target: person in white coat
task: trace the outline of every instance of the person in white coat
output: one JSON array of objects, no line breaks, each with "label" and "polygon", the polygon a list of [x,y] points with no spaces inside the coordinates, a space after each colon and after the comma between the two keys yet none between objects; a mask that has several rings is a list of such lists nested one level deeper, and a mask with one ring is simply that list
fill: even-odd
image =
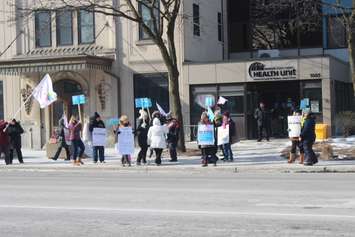
[{"label": "person in white coat", "polygon": [[153,122],[153,126],[150,127],[148,133],[147,141],[150,146],[150,148],[154,150],[156,155],[155,163],[159,166],[160,164],[161,166],[161,156],[163,151],[167,146],[167,142],[166,142],[168,131],[168,127],[165,125],[161,125],[161,123],[159,119],[154,117]]}]

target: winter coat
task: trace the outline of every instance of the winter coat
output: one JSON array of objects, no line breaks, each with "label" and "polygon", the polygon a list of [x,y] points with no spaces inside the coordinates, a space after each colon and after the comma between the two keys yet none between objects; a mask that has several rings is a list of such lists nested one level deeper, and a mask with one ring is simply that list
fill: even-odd
[{"label": "winter coat", "polygon": [[302,129],[301,134],[300,136],[303,141],[307,141],[314,142],[316,140],[315,127],[316,123],[314,118],[312,116],[311,118],[307,118],[304,123],[304,125]]},{"label": "winter coat", "polygon": [[254,113],[254,117],[257,121],[257,124],[260,128],[261,126],[265,127],[269,126],[270,117],[269,112],[265,109],[257,108]]},{"label": "winter coat", "polygon": [[143,119],[138,119],[137,122],[137,127],[136,132],[135,130],[138,139],[138,143],[140,147],[147,147],[148,145],[147,141],[148,135],[149,126],[149,122],[147,119],[144,124],[143,121],[144,123]]},{"label": "winter coat", "polygon": [[172,119],[167,125],[169,130],[167,137],[167,141],[174,144],[178,142],[180,129],[180,125],[178,121],[176,119]]},{"label": "winter coat", "polygon": [[9,139],[8,133],[6,129],[6,131],[3,130],[7,127],[8,123],[4,121],[1,121],[0,124],[0,145],[3,146],[8,146],[10,142]]},{"label": "winter coat", "polygon": [[90,132],[93,132],[93,129],[96,128],[105,128],[105,125],[103,121],[101,120],[97,121],[93,116],[90,120],[89,129]]},{"label": "winter coat", "polygon": [[72,141],[77,140],[81,140],[80,133],[82,129],[82,124],[80,123],[70,123],[69,126],[69,130],[70,136],[69,140]]},{"label": "winter coat", "polygon": [[24,132],[24,131],[20,124],[16,122],[14,125],[10,124],[7,129],[7,132],[10,138],[11,145],[14,147],[21,147],[21,134],[25,133]]},{"label": "winter coat", "polygon": [[167,146],[166,137],[167,139],[168,130],[167,126],[161,124],[160,120],[157,118],[156,117],[153,121],[153,126],[149,128],[148,133],[147,141],[151,148],[165,149]]}]

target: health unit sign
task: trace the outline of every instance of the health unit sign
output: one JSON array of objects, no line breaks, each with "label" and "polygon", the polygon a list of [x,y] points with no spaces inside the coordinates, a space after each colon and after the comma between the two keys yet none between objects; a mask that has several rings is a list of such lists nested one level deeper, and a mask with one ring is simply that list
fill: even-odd
[{"label": "health unit sign", "polygon": [[293,60],[269,60],[271,61],[254,62],[256,61],[247,63],[247,81],[263,81],[284,80],[298,80],[298,65],[297,61]]}]

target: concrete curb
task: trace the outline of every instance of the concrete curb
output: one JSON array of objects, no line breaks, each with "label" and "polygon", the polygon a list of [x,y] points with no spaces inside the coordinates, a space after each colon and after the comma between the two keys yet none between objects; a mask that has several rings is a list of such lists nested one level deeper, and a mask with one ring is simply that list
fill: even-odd
[{"label": "concrete curb", "polygon": [[151,172],[184,172],[189,173],[193,172],[200,173],[220,172],[231,173],[355,173],[355,165],[318,165],[310,167],[306,167],[301,165],[262,165],[264,166],[246,165],[220,166],[215,167],[211,165],[208,167],[202,167],[197,165],[193,166],[174,166],[170,165],[164,166],[141,166],[123,167],[120,165],[101,165],[103,166],[85,165],[80,167],[76,167],[70,164],[59,166],[37,165],[24,165],[2,166],[0,168],[0,172],[14,171],[41,172],[107,172],[142,172],[146,173]]}]

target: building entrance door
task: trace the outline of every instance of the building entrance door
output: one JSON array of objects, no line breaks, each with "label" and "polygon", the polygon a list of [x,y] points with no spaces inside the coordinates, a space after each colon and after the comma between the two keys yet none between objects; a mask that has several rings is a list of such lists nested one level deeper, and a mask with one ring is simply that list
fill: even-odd
[{"label": "building entrance door", "polygon": [[58,122],[65,112],[65,115],[66,113],[68,120],[72,115],[78,117],[79,117],[78,105],[72,105],[72,96],[77,95],[83,94],[83,90],[81,86],[78,82],[71,80],[61,80],[59,81],[54,83],[53,88],[54,86],[54,91],[57,93],[58,99],[53,105],[52,107],[51,114],[52,128],[57,127],[59,126]]},{"label": "building entrance door", "polygon": [[269,113],[270,119],[271,133],[272,137],[283,138],[288,136],[287,127],[287,116],[292,114],[292,113],[298,106],[300,99],[300,81],[292,81],[282,82],[278,81],[276,82],[262,82],[248,83],[247,88],[248,101],[247,105],[248,125],[248,139],[256,139],[257,131],[256,121],[253,115],[260,102],[264,102]]}]

